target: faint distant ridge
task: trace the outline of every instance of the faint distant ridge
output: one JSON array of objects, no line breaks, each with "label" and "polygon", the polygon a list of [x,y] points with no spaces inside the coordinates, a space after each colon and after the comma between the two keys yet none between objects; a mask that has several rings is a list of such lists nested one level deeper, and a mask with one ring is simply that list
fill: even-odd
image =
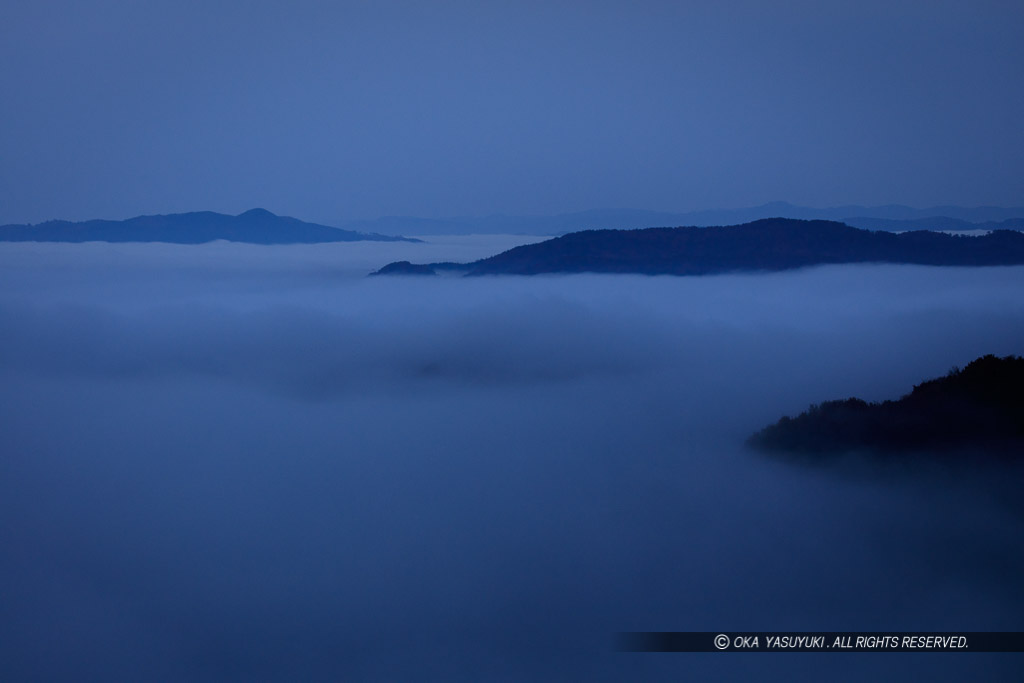
[{"label": "faint distant ridge", "polygon": [[[734,272],[775,271],[826,264],[885,263],[948,266],[983,266],[1024,264],[1024,233],[1002,230],[972,237],[927,231],[898,233],[862,230],[837,222],[772,218],[739,225],[706,228],[692,227],[583,231],[520,247],[462,266],[465,275],[532,275],[550,273],[629,273],[655,275],[699,275]],[[385,266],[378,274],[409,272],[414,266],[421,275],[426,272],[421,265]],[[437,272],[441,263],[427,266]]]},{"label": "faint distant ridge", "polygon": [[1011,454],[1019,458],[1024,451],[1024,358],[1010,356],[1003,358],[988,355],[975,360],[961,370],[955,369],[945,377],[924,382],[898,400],[872,404],[856,398],[826,402],[812,407],[795,418],[784,417],[749,438],[748,444],[763,450],[802,453],[834,453],[850,451],[897,452],[967,449]]},{"label": "faint distant ridge", "polygon": [[1024,218],[1012,218],[996,221],[973,222],[947,217],[935,217],[905,220],[863,217],[844,218],[842,222],[855,227],[871,230],[882,230],[896,232],[923,230],[958,232],[1004,230],[1024,230]]},{"label": "faint distant ridge", "polygon": [[740,224],[762,219],[779,217],[808,220],[832,220],[867,229],[897,231],[920,230],[954,230],[958,231],[1008,229],[1024,229],[1024,207],[973,207],[941,206],[919,209],[901,205],[891,205],[871,207],[856,205],[822,208],[803,207],[780,201],[747,208],[677,212],[652,211],[623,208],[600,209],[546,216],[512,216],[500,215],[431,219],[403,216],[389,216],[376,219],[338,223],[348,229],[389,234],[420,235],[461,234],[523,234],[555,236],[582,230],[617,229],[631,229],[672,226],[693,226],[702,227]]},{"label": "faint distant ridge", "polygon": [[[684,223],[688,225],[721,225],[755,220],[771,217],[779,217],[809,220],[833,220],[857,226],[850,220],[867,219],[880,219],[895,222],[917,222],[947,218],[972,224],[996,222],[1024,218],[1024,207],[995,207],[991,206],[967,207],[947,205],[922,208],[917,208],[896,204],[869,207],[861,205],[847,205],[823,208],[804,207],[781,201],[777,201],[750,208],[731,210],[717,210],[693,212],[685,215],[695,221]],[[916,229],[926,228],[918,223]],[[942,229],[929,226],[925,229]]]},{"label": "faint distant ridge", "polygon": [[108,220],[91,220],[82,222],[50,221],[34,225],[12,225],[0,226],[0,241],[73,242],[158,242],[182,244],[197,244],[220,240],[256,244],[272,245],[362,241],[419,241],[403,237],[364,233],[305,222],[295,218],[276,215],[264,209],[256,208],[235,216],[206,211],[164,215],[141,216],[120,221]]}]

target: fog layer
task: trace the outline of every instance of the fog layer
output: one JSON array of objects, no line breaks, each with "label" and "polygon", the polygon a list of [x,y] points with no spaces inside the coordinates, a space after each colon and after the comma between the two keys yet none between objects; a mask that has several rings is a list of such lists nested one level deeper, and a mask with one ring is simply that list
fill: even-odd
[{"label": "fog layer", "polygon": [[1022,516],[1007,494],[1019,483],[1019,472],[811,469],[771,460],[742,448],[747,434],[810,403],[853,395],[870,400],[893,398],[982,354],[1024,353],[1024,268],[830,267],[768,275],[698,277],[364,278],[365,272],[391,260],[466,260],[505,244],[459,241],[417,245],[333,245],[328,249],[231,245],[3,245],[0,249],[0,438],[0,586],[0,674],[1,678],[255,680],[766,678],[971,677],[984,665],[987,679],[1018,680],[1022,656],[644,655],[613,653],[613,632],[624,630],[1024,630]]}]

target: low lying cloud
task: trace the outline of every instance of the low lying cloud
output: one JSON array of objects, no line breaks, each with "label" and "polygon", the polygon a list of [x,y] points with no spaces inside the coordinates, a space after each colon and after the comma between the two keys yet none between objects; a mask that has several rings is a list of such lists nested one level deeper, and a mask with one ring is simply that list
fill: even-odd
[{"label": "low lying cloud", "polygon": [[[591,375],[637,372],[665,360],[668,350],[648,321],[631,319],[628,315],[598,315],[576,302],[541,300],[503,303],[495,310],[482,306],[387,311],[380,317],[370,308],[351,315],[328,310],[279,305],[256,311],[240,311],[229,306],[200,304],[165,306],[126,315],[95,304],[66,304],[41,307],[11,306],[0,308],[0,320],[9,332],[0,360],[0,367],[7,371],[108,378],[206,375],[303,395],[327,397],[351,391],[406,390],[417,383],[443,381],[494,384],[564,381]],[[371,297],[382,295],[364,287],[362,292]]]},{"label": "low lying cloud", "polygon": [[[119,245],[5,245],[0,251],[0,395],[5,446],[0,481],[0,573],[6,584],[0,626],[0,674],[5,678],[185,678],[197,680],[384,678],[675,678],[681,667],[710,676],[776,675],[815,680],[841,669],[877,676],[878,660],[848,656],[799,670],[780,660],[754,664],[613,654],[605,646],[614,630],[813,629],[1017,630],[1024,603],[1019,587],[1022,523],[1010,475],[916,472],[885,479],[803,469],[746,452],[741,443],[751,431],[814,402],[853,395],[872,400],[895,398],[915,384],[986,353],[1024,353],[1024,268],[949,269],[891,266],[841,266],[775,274],[690,278],[581,275],[525,278],[363,278],[364,273],[396,257],[389,244],[378,253],[217,245]],[[977,655],[970,661],[887,662],[885,670],[960,676],[977,671]],[[460,256],[467,245],[441,242],[424,262]],[[985,659],[995,676],[1013,673],[1004,660]]]}]

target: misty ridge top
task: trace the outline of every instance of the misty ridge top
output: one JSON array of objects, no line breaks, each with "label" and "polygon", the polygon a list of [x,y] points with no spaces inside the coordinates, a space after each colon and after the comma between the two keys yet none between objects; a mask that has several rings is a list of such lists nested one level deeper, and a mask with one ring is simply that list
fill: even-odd
[{"label": "misty ridge top", "polygon": [[784,417],[751,437],[747,442],[753,447],[767,451],[802,453],[834,453],[854,451],[867,451],[876,453],[970,449],[1011,455],[1019,459],[1024,445],[1024,358],[1013,356],[1001,358],[989,354],[973,361],[961,370],[955,368],[945,377],[924,382],[898,400],[872,404],[855,397],[812,406],[795,418]]},{"label": "misty ridge top", "polygon": [[[770,218],[734,226],[657,228],[630,230],[587,230],[520,247],[461,266],[466,276],[511,274],[528,275],[551,273],[612,273],[696,275],[751,271],[775,271],[826,264],[879,263],[955,266],[1024,265],[1024,234],[1004,229],[979,236],[964,236],[925,231],[897,233],[859,229],[834,221]],[[451,263],[421,266],[389,264],[374,274],[431,274],[443,269],[451,270]]]},{"label": "misty ridge top", "polygon": [[74,222],[56,220],[33,225],[12,225],[0,226],[0,241],[73,242],[157,242],[183,244],[198,244],[221,240],[244,243],[272,245],[360,241],[419,241],[403,237],[363,233],[302,221],[295,218],[276,215],[264,209],[256,208],[235,216],[208,211],[161,215],[146,215],[123,220],[94,220]]}]

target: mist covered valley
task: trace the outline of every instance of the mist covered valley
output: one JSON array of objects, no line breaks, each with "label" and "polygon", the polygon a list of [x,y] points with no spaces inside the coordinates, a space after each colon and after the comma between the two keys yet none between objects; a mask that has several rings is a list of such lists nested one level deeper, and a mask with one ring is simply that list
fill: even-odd
[{"label": "mist covered valley", "polygon": [[962,681],[984,665],[987,679],[1017,680],[1022,655],[774,655],[646,655],[613,652],[612,634],[626,630],[1024,630],[1024,522],[1017,499],[1021,471],[1003,466],[874,468],[857,462],[806,468],[745,449],[747,435],[812,403],[849,396],[883,401],[983,354],[1024,354],[1024,267],[831,266],[778,273],[695,277],[600,275],[472,278],[365,278],[367,272],[393,260],[469,261],[536,238],[430,237],[426,244],[369,243],[318,245],[7,244],[0,246],[0,433],[4,455],[0,463],[0,678],[445,680],[750,678],[857,679],[882,673]]}]

